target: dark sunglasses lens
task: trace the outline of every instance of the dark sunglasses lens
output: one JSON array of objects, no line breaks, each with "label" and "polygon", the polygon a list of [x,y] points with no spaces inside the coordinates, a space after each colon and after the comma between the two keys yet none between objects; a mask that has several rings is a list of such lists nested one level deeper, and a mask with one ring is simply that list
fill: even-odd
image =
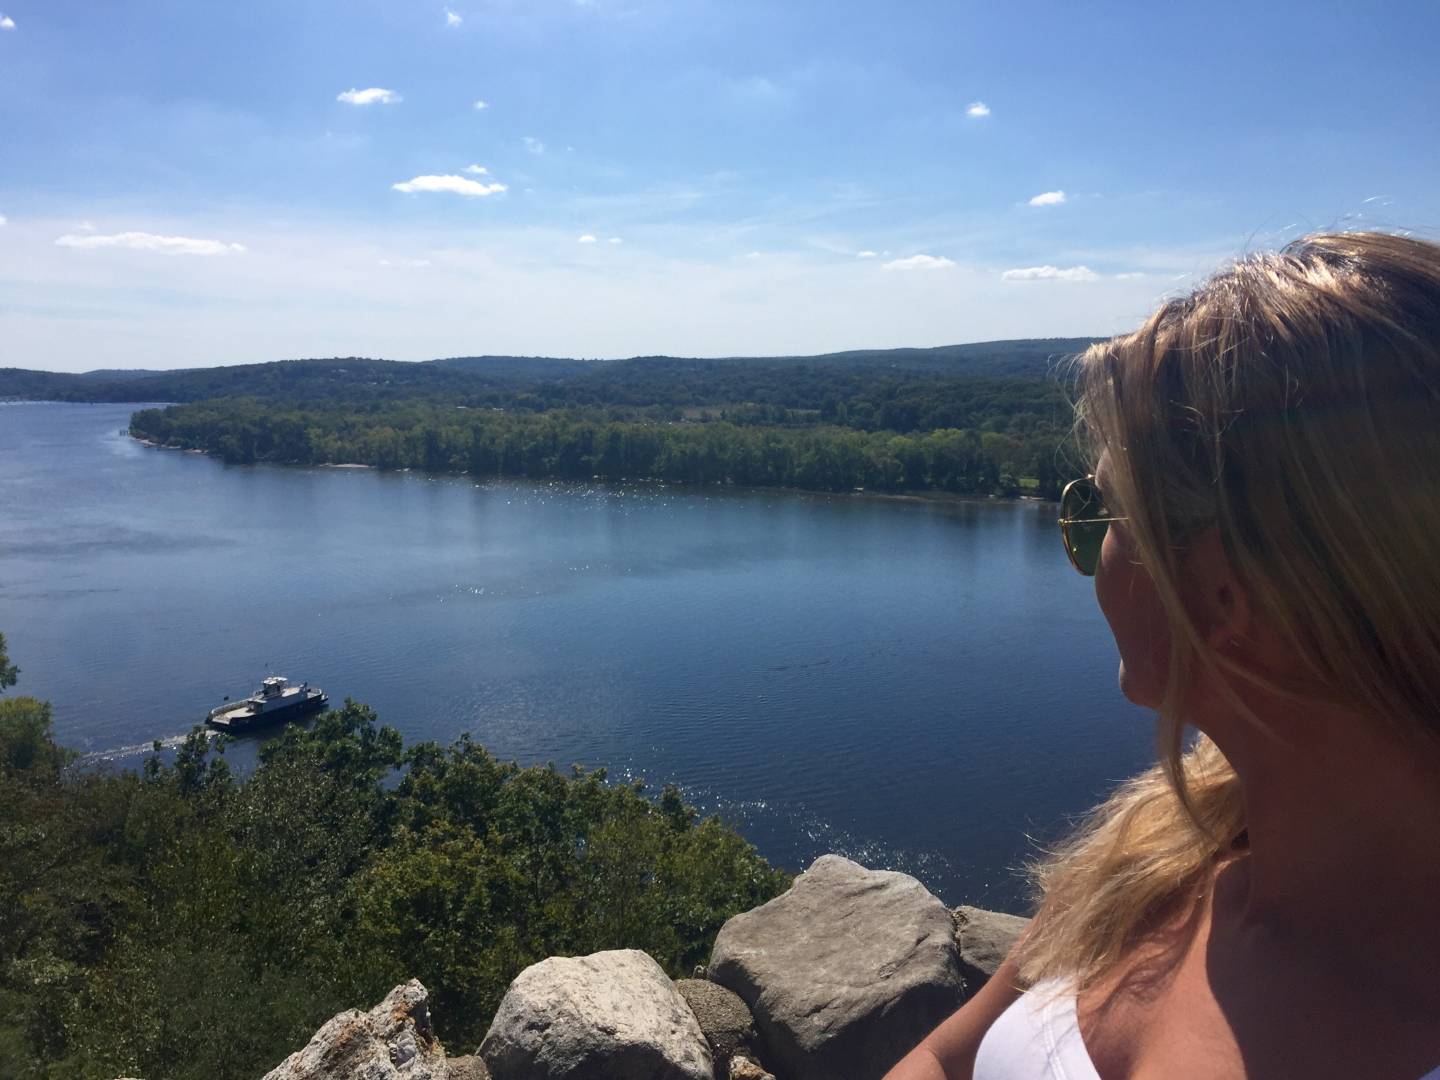
[{"label": "dark sunglasses lens", "polygon": [[1066,545],[1075,564],[1081,573],[1091,577],[1095,573],[1104,539],[1108,529],[1109,521],[1093,519],[1109,517],[1093,480],[1081,479],[1068,486],[1062,497],[1061,516],[1067,523],[1064,530]]},{"label": "dark sunglasses lens", "polygon": [[1087,576],[1093,576],[1097,568],[1103,543],[1108,530],[1109,521],[1081,521],[1071,521],[1067,528],[1067,535],[1070,552],[1078,569]]}]

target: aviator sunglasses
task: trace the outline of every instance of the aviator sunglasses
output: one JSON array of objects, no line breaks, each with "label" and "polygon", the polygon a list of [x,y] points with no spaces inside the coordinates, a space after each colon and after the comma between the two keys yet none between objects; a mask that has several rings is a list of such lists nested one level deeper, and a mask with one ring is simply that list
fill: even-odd
[{"label": "aviator sunglasses", "polygon": [[1079,573],[1088,577],[1095,575],[1103,542],[1111,522],[1126,520],[1121,517],[1111,516],[1105,506],[1093,474],[1073,481],[1066,485],[1061,494],[1059,524],[1065,549],[1071,563]]}]

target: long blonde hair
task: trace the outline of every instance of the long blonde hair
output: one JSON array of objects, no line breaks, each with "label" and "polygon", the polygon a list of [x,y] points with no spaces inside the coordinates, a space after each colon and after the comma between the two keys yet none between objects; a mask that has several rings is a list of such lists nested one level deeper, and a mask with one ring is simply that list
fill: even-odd
[{"label": "long blonde hair", "polygon": [[1205,668],[1256,683],[1262,680],[1209,647],[1187,615],[1178,587],[1185,541],[1213,526],[1252,608],[1297,657],[1304,680],[1269,690],[1337,705],[1391,727],[1427,755],[1440,754],[1440,246],[1377,232],[1311,235],[1278,252],[1245,257],[1187,296],[1165,303],[1138,331],[1092,347],[1078,361],[1078,426],[1093,462],[1106,451],[1106,498],[1112,512],[1127,517],[1126,529],[1166,611],[1171,633],[1169,676],[1160,713],[1161,764],[1122,785],[1067,842],[1035,868],[1045,913],[1020,949],[1021,976],[1031,982],[1061,975],[1085,987],[1106,974],[1173,903],[1203,887],[1217,855],[1244,834],[1244,805],[1239,779],[1214,744],[1202,736],[1184,750],[1185,705],[1196,671]]}]

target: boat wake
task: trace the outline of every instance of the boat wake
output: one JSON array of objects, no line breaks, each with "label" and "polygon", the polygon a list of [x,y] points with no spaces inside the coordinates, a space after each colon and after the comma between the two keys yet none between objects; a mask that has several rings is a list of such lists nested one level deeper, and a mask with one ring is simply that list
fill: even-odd
[{"label": "boat wake", "polygon": [[[142,743],[90,752],[77,757],[75,764],[81,765],[123,760],[137,757],[154,752],[157,746],[161,750],[172,750],[177,748],[190,736],[190,731]],[[213,739],[221,733],[207,730],[204,734],[206,738]]]}]

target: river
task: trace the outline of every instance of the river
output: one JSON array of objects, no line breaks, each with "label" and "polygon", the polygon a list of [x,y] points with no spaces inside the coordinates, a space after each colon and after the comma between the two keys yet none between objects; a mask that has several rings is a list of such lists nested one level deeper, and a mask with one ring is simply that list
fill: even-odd
[{"label": "river", "polygon": [[[133,405],[0,404],[0,627],[22,672],[18,691],[52,701],[57,739],[96,760],[136,768],[152,739],[176,739],[224,696],[245,694],[272,671],[369,703],[409,740],[451,740],[464,731],[504,759],[606,767],[614,775],[681,784],[689,801],[736,824],[770,859],[795,870],[826,851],[915,874],[947,901],[1020,909],[1027,892],[1015,869],[1115,782],[1151,760],[1153,723],[1115,689],[1116,654],[1090,587],[1065,561],[1050,504],[889,499],[764,491],[493,481],[337,468],[230,467],[203,455],[147,448],[122,434]],[[228,755],[243,767],[255,750],[243,742]]]}]

